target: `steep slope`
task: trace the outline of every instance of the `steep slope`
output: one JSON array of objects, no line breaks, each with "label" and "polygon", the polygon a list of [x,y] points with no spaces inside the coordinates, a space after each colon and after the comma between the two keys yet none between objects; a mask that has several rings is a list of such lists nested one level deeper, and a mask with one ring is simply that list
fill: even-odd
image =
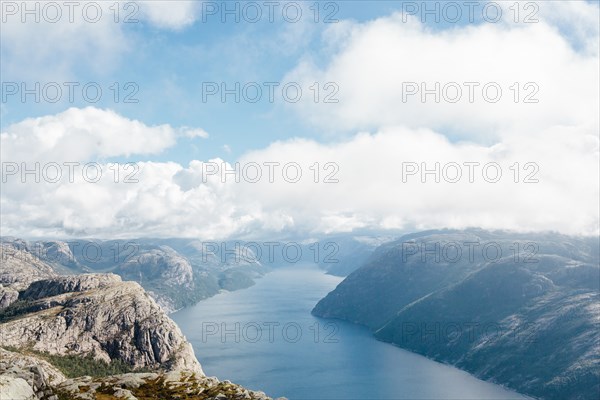
[{"label": "steep slope", "polygon": [[[141,284],[166,311],[170,312],[182,307],[193,304],[204,297],[204,290],[197,290],[193,268],[186,259],[167,246],[162,246],[161,248],[153,249],[129,257],[126,261],[114,268],[113,272],[121,276],[124,280],[135,281]],[[211,294],[219,290],[216,288]]]},{"label": "steep slope", "polygon": [[[600,394],[600,328],[599,311],[600,270],[597,238],[581,238],[552,234],[525,235],[470,230],[466,231],[435,231],[406,236],[397,242],[381,246],[367,264],[352,274],[314,308],[313,312],[319,316],[342,318],[369,326],[375,331],[376,337],[437,360],[455,365],[485,379],[504,384],[524,393],[550,399],[573,399],[598,398]],[[436,243],[442,249],[449,243],[463,243],[477,240],[482,248],[494,249],[492,256],[474,252],[472,257],[464,257],[452,262],[441,252],[423,253],[415,248],[435,249]],[[495,249],[502,249],[503,257],[495,257]]]},{"label": "steep slope", "polygon": [[185,339],[179,329],[136,282],[124,282],[116,275],[86,275],[60,277],[33,282],[29,288],[20,293],[19,300],[0,312],[0,335],[5,346],[57,355],[70,355],[89,356],[107,362],[118,360],[136,369],[143,368],[187,369],[201,374],[201,369],[194,356],[191,346]]},{"label": "steep slope", "polygon": [[453,232],[449,234],[442,232],[425,232],[425,233],[402,236],[399,240],[382,245],[374,252],[365,265],[351,274],[314,307],[313,313],[318,316],[343,319],[368,326],[374,329],[379,327],[391,318],[401,308],[427,294],[460,280],[483,265],[484,259],[480,252],[474,253],[473,258],[462,257],[455,262],[446,261],[440,254],[428,254],[426,250],[438,247],[441,254],[444,246],[450,243],[474,243],[484,241],[485,232]]},{"label": "steep slope", "polygon": [[[230,382],[204,376],[191,346],[186,340],[177,326],[145,291],[136,282],[123,282],[119,276],[112,274],[84,274],[72,276],[59,276],[32,282],[26,289],[18,291],[18,299],[0,311],[0,398],[5,399],[50,400],[73,399],[146,399],[150,398],[173,399],[233,399],[270,400],[264,393],[251,391]],[[21,280],[14,285],[23,286]]]},{"label": "steep slope", "polygon": [[[538,263],[531,267],[520,266],[506,260],[486,267],[458,284],[428,296],[404,308],[390,321],[376,332],[376,337],[435,359],[456,365],[483,378],[507,384],[520,391],[544,398],[568,398],[581,399],[592,398],[600,392],[600,323],[597,318],[600,298],[598,293],[600,276],[597,266],[586,264],[573,264],[570,259],[558,256],[541,256]],[[582,279],[571,279],[578,276]]]}]

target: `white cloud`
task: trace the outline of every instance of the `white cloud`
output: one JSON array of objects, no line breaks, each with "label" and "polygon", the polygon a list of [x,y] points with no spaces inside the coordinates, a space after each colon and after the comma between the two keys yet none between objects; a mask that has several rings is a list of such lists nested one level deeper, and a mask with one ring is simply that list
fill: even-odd
[{"label": "white cloud", "polygon": [[[332,49],[330,60],[322,67],[309,55],[283,80],[300,82],[302,87],[310,87],[315,81],[320,83],[323,95],[332,92],[322,89],[327,82],[335,82],[340,90],[334,97],[340,101],[334,104],[315,103],[312,95],[303,96],[301,103],[291,105],[310,121],[327,130],[354,132],[361,129],[373,130],[385,126],[403,125],[414,128],[427,127],[461,138],[468,138],[489,143],[516,132],[540,130],[559,125],[585,125],[598,128],[598,99],[599,71],[597,18],[599,5],[585,4],[566,5],[562,2],[547,2],[563,4],[552,7],[540,4],[539,23],[514,25],[507,14],[504,23],[485,23],[433,31],[415,18],[397,14],[364,23],[335,24],[324,35],[323,42]],[[486,101],[482,88],[489,83],[497,84],[503,90],[500,100],[494,104],[495,89],[490,86]],[[438,103],[432,94],[422,100],[423,89],[434,89],[438,81],[441,95]],[[470,87],[464,82],[475,82],[473,103],[469,98]],[[532,94],[537,103],[524,103],[526,94]],[[519,102],[515,102],[515,83],[519,84]],[[419,91],[416,95],[407,94],[413,89],[412,83],[416,83]],[[463,92],[456,103],[450,102],[457,97],[456,86]]]},{"label": "white cloud", "polygon": [[148,1],[140,2],[141,11],[146,20],[147,20],[155,26],[160,28],[178,30],[182,29],[194,23],[199,15],[202,2],[193,0],[188,1],[174,0],[164,0],[160,1]]},{"label": "white cloud", "polygon": [[201,138],[205,139],[209,137],[209,135],[205,130],[198,128],[181,127],[179,131],[180,135],[189,138]]},{"label": "white cloud", "polygon": [[[332,57],[324,66],[308,57],[283,79],[302,82],[305,88],[316,82],[337,81],[339,104],[313,104],[308,96],[298,106],[305,116],[326,130],[351,132],[346,139],[329,143],[291,138],[245,154],[238,160],[242,166],[258,162],[264,176],[260,183],[234,182],[230,174],[225,182],[211,169],[216,165],[234,166],[220,159],[191,161],[186,167],[173,162],[141,162],[133,183],[122,182],[133,167],[120,166],[116,183],[114,170],[104,162],[102,180],[89,184],[78,171],[72,184],[65,177],[58,183],[24,183],[11,174],[2,188],[2,234],[21,235],[121,237],[152,236],[219,238],[250,234],[266,236],[294,232],[311,237],[317,234],[364,228],[381,229],[417,229],[476,226],[493,229],[552,230],[574,234],[598,234],[599,226],[598,50],[598,30],[588,12],[598,12],[597,4],[563,3],[542,8],[538,24],[489,24],[432,31],[415,21],[403,23],[399,14],[361,24],[348,22],[332,25],[323,40]],[[179,137],[208,137],[202,129],[149,126],[106,110],[86,108],[23,121],[8,127],[2,134],[2,160],[35,162],[92,161],[136,154],[156,154],[173,145]],[[505,91],[501,102],[424,103],[402,101],[402,82],[498,82]],[[435,163],[459,163],[464,177],[459,183],[420,181],[418,174],[403,182],[402,162],[424,163],[431,169]],[[539,84],[538,104],[514,104],[509,87],[515,82],[532,82]],[[465,162],[498,163],[503,177],[497,184],[485,181],[480,167],[475,169],[474,183],[467,182]],[[302,166],[302,178],[297,184],[284,181],[280,166],[295,161]],[[176,12],[163,22],[171,29],[188,22]],[[266,162],[279,162],[273,183],[266,182]],[[539,183],[522,183],[526,176],[536,169],[526,168],[526,162],[540,169],[534,174]],[[339,183],[323,183],[324,178],[333,171]],[[515,163],[519,162],[519,182],[514,183]],[[316,168],[319,182],[314,182]]]},{"label": "white cloud", "polygon": [[2,142],[1,156],[3,161],[30,162],[34,161],[43,162],[86,161],[138,154],[155,154],[175,144],[177,134],[183,134],[202,137],[204,130],[182,129],[174,129],[168,125],[148,126],[139,121],[127,119],[110,110],[104,110],[92,107],[81,108],[72,108],[55,115],[27,119],[7,127],[0,137]]},{"label": "white cloud", "polygon": [[[25,2],[11,2],[3,1],[1,6],[2,12],[2,57],[3,81],[12,80],[61,82],[73,80],[75,66],[101,74],[113,71],[122,55],[129,50],[131,44],[127,39],[122,29],[122,24],[114,23],[112,11],[108,8],[115,3],[89,2],[64,3],[47,1]],[[38,10],[31,14],[26,14],[25,9]]]},{"label": "white cloud", "polygon": [[[310,236],[321,233],[348,231],[359,228],[384,229],[417,229],[477,226],[488,228],[523,230],[553,230],[575,234],[597,234],[599,229],[598,202],[598,183],[599,141],[595,135],[574,134],[569,128],[557,128],[524,138],[512,138],[491,146],[449,142],[443,135],[427,129],[415,130],[397,127],[384,129],[374,134],[362,133],[341,142],[325,144],[303,139],[283,141],[246,154],[239,159],[241,169],[251,163],[261,166],[262,178],[259,183],[247,183],[255,175],[252,169],[237,184],[233,175],[212,174],[215,165],[234,171],[234,165],[223,160],[193,161],[186,167],[173,163],[144,162],[138,164],[140,170],[133,176],[138,182],[126,183],[123,179],[133,171],[124,165],[120,165],[117,183],[110,165],[102,164],[103,178],[97,183],[86,182],[79,167],[76,171],[75,182],[69,183],[65,177],[58,183],[21,183],[18,175],[8,176],[2,192],[2,234],[115,237],[158,236],[183,236],[215,239],[242,235],[273,236],[292,233]],[[426,163],[429,169],[436,163],[459,163],[463,176],[459,183],[435,182],[431,174],[424,184],[418,174],[402,181],[402,162]],[[496,162],[502,169],[502,179],[496,183],[487,183],[482,174],[482,165]],[[282,166],[293,161],[302,167],[302,177],[298,183],[291,183],[283,178]],[[523,168],[528,161],[540,167],[535,176],[539,183],[523,183],[524,177],[534,170]],[[468,183],[466,162],[479,162],[481,166],[474,169],[474,183]],[[274,183],[269,183],[266,162],[280,162],[274,170]],[[3,141],[3,150],[12,153],[15,137]],[[520,162],[519,183],[514,183],[514,162]],[[168,128],[145,128],[159,138]],[[327,175],[334,172],[338,183],[322,183]],[[315,183],[315,162],[319,162],[319,183]],[[340,169],[325,167],[327,162],[334,162]],[[31,133],[41,144],[45,137]],[[87,132],[90,137],[101,137],[100,133]],[[52,155],[56,148],[47,146],[48,152]],[[296,173],[292,170],[287,176],[291,180]],[[36,124],[25,124],[35,131]],[[38,153],[40,159],[50,158]]]},{"label": "white cloud", "polygon": [[[521,12],[519,18],[524,19],[526,15],[532,15],[533,11],[550,24],[558,29],[570,42],[575,47],[587,53],[598,55],[600,35],[600,26],[598,22],[600,11],[597,2],[593,2],[584,0],[562,1],[555,1],[531,4],[528,0],[519,0],[517,3]],[[515,8],[515,2],[500,2],[500,5],[504,7],[504,12],[514,17],[514,11],[508,9],[511,7]]]}]

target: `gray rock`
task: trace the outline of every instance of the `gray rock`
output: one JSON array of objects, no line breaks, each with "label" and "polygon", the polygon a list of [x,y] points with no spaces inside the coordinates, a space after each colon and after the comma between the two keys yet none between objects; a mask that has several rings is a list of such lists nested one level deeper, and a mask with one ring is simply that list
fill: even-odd
[{"label": "gray rock", "polygon": [[20,299],[25,300],[36,300],[67,293],[91,291],[89,290],[100,289],[121,283],[121,279],[118,275],[112,274],[83,274],[74,276],[63,276],[34,282],[21,294]]},{"label": "gray rock", "polygon": [[2,309],[8,307],[8,306],[16,301],[19,295],[19,292],[15,290],[10,288],[4,287],[0,284],[0,309]]},{"label": "gray rock", "polygon": [[[109,362],[115,358],[135,368],[144,368],[174,370],[187,369],[202,375],[202,371],[191,346],[186,340],[178,327],[136,282],[122,282],[117,275],[83,275],[59,277],[35,282],[21,296],[28,304],[23,313],[0,325],[0,333],[4,345],[25,348],[30,346],[37,351],[61,355],[71,354],[86,355]],[[12,311],[10,306],[0,313]]]},{"label": "gray rock", "polygon": [[0,245],[0,284],[6,287],[9,287],[15,290],[22,290],[29,286],[30,283],[37,280],[49,278],[57,275],[52,267],[21,247],[17,243],[7,242],[2,242]]},{"label": "gray rock", "polygon": [[6,376],[0,376],[0,399],[21,400],[33,400],[37,398],[33,390],[29,384],[24,379]]}]

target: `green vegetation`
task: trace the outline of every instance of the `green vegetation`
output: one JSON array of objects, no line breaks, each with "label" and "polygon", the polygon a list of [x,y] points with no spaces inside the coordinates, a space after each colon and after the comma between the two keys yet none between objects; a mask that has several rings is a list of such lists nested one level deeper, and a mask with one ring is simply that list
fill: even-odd
[{"label": "green vegetation", "polygon": [[119,360],[113,360],[109,363],[95,359],[91,356],[63,355],[52,355],[52,354],[36,352],[37,355],[51,363],[61,371],[66,376],[70,378],[84,376],[99,377],[134,372],[134,368]]},{"label": "green vegetation", "polygon": [[79,355],[58,355],[34,350],[30,348],[18,348],[11,346],[2,346],[6,350],[22,354],[36,356],[47,361],[62,372],[67,378],[74,378],[83,376],[102,377],[133,372],[151,372],[146,368],[140,368],[136,369],[120,360],[113,360],[109,363],[101,360],[96,360],[90,355],[85,356]]},{"label": "green vegetation", "polygon": [[1,311],[0,312],[0,323],[4,323],[17,318],[24,314],[34,311],[34,302],[27,300],[17,300],[9,306]]}]

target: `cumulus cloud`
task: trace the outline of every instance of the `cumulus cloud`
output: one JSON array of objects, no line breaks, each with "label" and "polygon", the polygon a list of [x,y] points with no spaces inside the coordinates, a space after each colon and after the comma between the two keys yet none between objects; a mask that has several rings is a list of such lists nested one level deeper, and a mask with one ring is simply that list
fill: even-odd
[{"label": "cumulus cloud", "polygon": [[27,119],[7,127],[0,137],[2,144],[1,155],[3,161],[34,162],[94,161],[100,159],[122,156],[126,157],[137,154],[149,155],[158,153],[175,144],[177,136],[183,135],[189,137],[206,137],[207,133],[201,129],[181,128],[174,128],[169,125],[148,126],[139,121],[126,118],[113,111],[91,107],[81,108],[71,108],[59,114]]},{"label": "cumulus cloud", "polygon": [[[384,129],[374,134],[362,133],[343,141],[325,144],[303,139],[294,139],[275,143],[265,148],[247,153],[234,163],[216,159],[204,161],[195,160],[187,164],[146,162],[116,166],[103,163],[84,174],[82,165],[75,170],[74,182],[69,182],[65,174],[58,183],[35,183],[30,175],[23,184],[19,173],[3,176],[2,209],[3,234],[114,237],[156,236],[218,238],[254,235],[267,237],[293,233],[307,236],[358,229],[417,229],[477,226],[493,229],[534,230],[554,230],[575,234],[598,234],[598,180],[599,144],[596,135],[582,136],[575,142],[570,129],[557,129],[545,132],[546,144],[528,140],[509,140],[489,146],[465,142],[452,144],[444,135],[428,129],[415,130],[397,127]],[[10,138],[2,145],[10,154],[13,144]],[[93,182],[98,168],[103,172],[97,182]],[[424,169],[433,170],[438,172],[423,175]],[[467,162],[474,167],[471,174]]]}]

